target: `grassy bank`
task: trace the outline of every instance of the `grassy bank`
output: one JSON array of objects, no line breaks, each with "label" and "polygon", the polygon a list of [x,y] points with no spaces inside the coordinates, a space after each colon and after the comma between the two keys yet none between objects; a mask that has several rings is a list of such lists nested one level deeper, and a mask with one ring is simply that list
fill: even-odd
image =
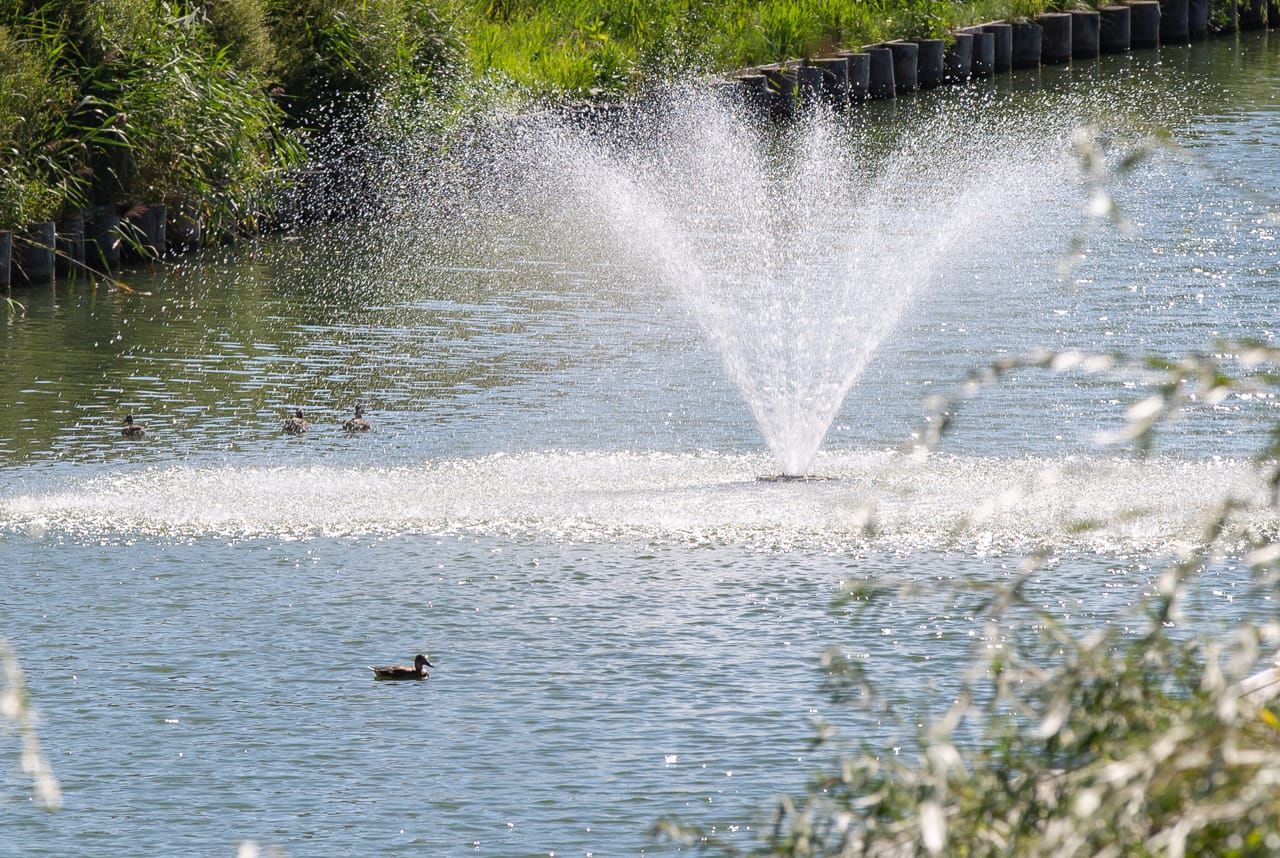
[{"label": "grassy bank", "polygon": [[[263,215],[279,206],[278,193],[308,159],[336,139],[343,145],[366,136],[363,113],[370,104],[427,101],[445,107],[434,116],[463,116],[477,92],[496,93],[508,101],[620,97],[651,81],[695,71],[721,71],[888,39],[945,35],[957,26],[1077,5],[1067,0],[619,0],[105,0],[12,0],[0,6],[0,229],[13,228],[95,205],[133,206],[160,203],[204,221],[212,237],[255,228]],[[393,126],[374,133],[404,133]]]},{"label": "grassy bank", "polygon": [[542,3],[520,0],[480,2],[465,6],[469,69],[474,76],[499,75],[529,89],[585,95],[624,90],[635,85],[638,77],[660,77],[689,69],[720,70],[790,58],[812,56],[839,46],[854,46],[893,37],[921,37],[941,34],[963,16],[961,6],[940,0],[877,0],[871,3],[848,0],[729,0],[720,4],[701,0],[661,0],[649,4],[631,0],[552,0]]},{"label": "grassy bank", "polygon": [[[993,20],[1033,17],[1039,13],[1105,5],[1097,0],[788,0],[483,0],[456,0],[451,13],[464,36],[469,75],[502,79],[533,92],[585,96],[625,92],[644,79],[661,78],[690,70],[721,71],[789,59],[814,57],[838,48],[851,48],[892,39],[944,37],[960,27]],[[1224,0],[1210,0],[1213,10],[1223,18]]]}]

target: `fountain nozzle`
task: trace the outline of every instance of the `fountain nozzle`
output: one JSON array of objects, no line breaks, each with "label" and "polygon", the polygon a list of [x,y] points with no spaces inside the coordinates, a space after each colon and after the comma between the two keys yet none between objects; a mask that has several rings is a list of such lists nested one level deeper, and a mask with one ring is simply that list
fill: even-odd
[{"label": "fountain nozzle", "polygon": [[834,478],[825,476],[808,474],[798,475],[787,474],[763,475],[757,477],[757,481],[762,482],[808,482],[827,481]]}]

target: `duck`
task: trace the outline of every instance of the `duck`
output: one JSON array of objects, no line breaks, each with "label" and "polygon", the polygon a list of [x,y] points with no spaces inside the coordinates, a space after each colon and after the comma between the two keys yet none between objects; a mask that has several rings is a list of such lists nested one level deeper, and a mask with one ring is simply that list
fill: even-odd
[{"label": "duck", "polygon": [[342,425],[343,430],[347,432],[354,432],[367,431],[371,429],[371,424],[363,417],[364,411],[363,403],[357,402],[354,409],[355,416],[346,420]]},{"label": "duck", "polygon": [[374,674],[374,680],[425,680],[429,676],[426,671],[427,667],[435,667],[424,654],[418,654],[415,658],[413,667],[405,665],[371,666],[369,668]]},{"label": "duck", "polygon": [[294,435],[300,435],[307,431],[311,426],[310,422],[304,419],[302,409],[296,408],[293,416],[286,419],[281,429],[286,433]]},{"label": "duck", "polygon": [[135,439],[143,437],[145,433],[145,428],[144,424],[134,422],[133,414],[128,414],[124,419],[121,430],[121,435],[126,438]]}]

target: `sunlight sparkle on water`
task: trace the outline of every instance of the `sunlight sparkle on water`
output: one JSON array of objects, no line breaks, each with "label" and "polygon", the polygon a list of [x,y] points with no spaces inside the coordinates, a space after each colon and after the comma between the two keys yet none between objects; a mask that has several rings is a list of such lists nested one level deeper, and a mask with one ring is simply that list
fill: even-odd
[{"label": "sunlight sparkle on water", "polygon": [[[158,467],[6,492],[0,510],[9,530],[41,538],[61,533],[107,538],[135,535],[298,538],[424,532],[516,535],[561,542],[633,540],[791,548],[951,548],[1000,553],[1043,547],[1070,550],[1164,550],[1199,540],[1200,520],[1211,504],[1231,495],[1253,501],[1259,511],[1241,513],[1253,528],[1274,527],[1274,513],[1265,512],[1265,490],[1247,462],[1110,459],[1002,459],[936,455],[923,461],[897,453],[820,453],[817,462],[829,481],[765,484],[755,478],[770,462],[761,456],[550,452],[427,462],[415,467]],[[1191,483],[1203,488],[1194,498],[1180,488]]]}]

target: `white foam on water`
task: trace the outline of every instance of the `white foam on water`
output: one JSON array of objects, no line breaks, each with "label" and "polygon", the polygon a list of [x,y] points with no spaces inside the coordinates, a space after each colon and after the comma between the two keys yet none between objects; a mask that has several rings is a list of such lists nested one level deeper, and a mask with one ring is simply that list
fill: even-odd
[{"label": "white foam on water", "polygon": [[34,538],[106,539],[269,538],[284,539],[409,534],[481,534],[562,542],[641,542],[856,551],[958,550],[985,554],[1034,550],[1169,554],[1199,541],[1207,514],[1229,496],[1245,503],[1237,523],[1255,533],[1275,532],[1278,512],[1268,508],[1266,489],[1248,462],[1118,458],[1008,459],[937,455],[921,460],[896,452],[820,453],[816,466],[829,480],[806,482],[760,482],[757,476],[777,471],[766,455],[546,452],[434,461],[394,468],[315,466],[257,467],[155,467],[54,482],[42,487],[11,486],[0,503],[0,517],[9,533]]}]

